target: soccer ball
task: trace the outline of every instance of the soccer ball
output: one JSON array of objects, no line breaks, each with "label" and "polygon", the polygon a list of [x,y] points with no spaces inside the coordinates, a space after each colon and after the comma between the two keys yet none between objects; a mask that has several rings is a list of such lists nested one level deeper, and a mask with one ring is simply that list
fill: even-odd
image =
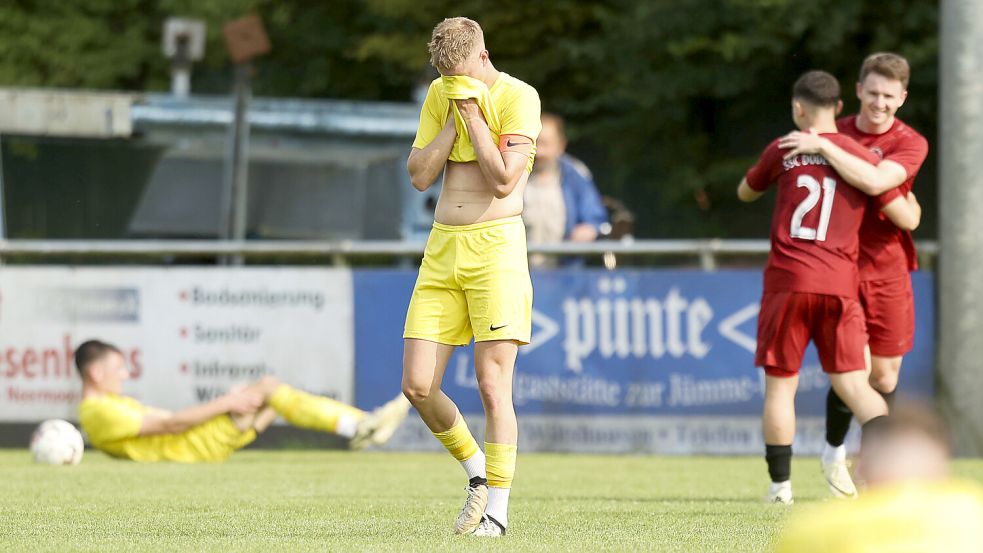
[{"label": "soccer ball", "polygon": [[32,435],[30,447],[34,461],[38,463],[58,465],[77,465],[81,460],[84,448],[83,439],[79,431],[69,422],[57,419],[42,422]]}]

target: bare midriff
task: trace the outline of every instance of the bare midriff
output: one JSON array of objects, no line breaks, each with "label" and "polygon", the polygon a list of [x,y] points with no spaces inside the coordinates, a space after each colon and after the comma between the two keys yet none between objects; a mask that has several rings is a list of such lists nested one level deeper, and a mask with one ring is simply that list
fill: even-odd
[{"label": "bare midriff", "polygon": [[486,182],[477,162],[457,162],[447,161],[441,193],[435,211],[435,221],[441,224],[458,226],[467,225],[505,218],[521,214],[523,207],[523,196],[529,172],[524,171],[513,191],[506,198],[498,199],[493,194],[494,187]]}]

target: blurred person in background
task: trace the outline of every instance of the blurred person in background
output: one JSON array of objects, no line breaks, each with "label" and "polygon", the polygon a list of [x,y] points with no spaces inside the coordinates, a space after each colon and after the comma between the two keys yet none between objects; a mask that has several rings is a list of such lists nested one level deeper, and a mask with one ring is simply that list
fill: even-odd
[{"label": "blurred person in background", "polygon": [[864,433],[858,470],[860,480],[866,480],[868,489],[857,501],[825,503],[796,514],[778,540],[776,549],[778,553],[931,552],[983,552],[983,487],[975,482],[958,480],[950,476],[951,444],[947,427],[939,415],[928,406],[915,402],[898,401],[886,422],[875,431]]},{"label": "blurred person in background", "polygon": [[141,462],[171,461],[188,463],[224,461],[233,453],[249,444],[279,416],[295,426],[347,437],[353,450],[384,443],[407,416],[409,405],[402,395],[370,413],[329,398],[306,393],[268,376],[248,385],[239,387],[209,402],[176,412],[150,407],[122,394],[122,384],[129,376],[124,356],[115,345],[91,339],[76,348],[75,361],[83,386],[78,418],[91,446],[113,457]]},{"label": "blurred person in background", "polygon": [[[608,215],[589,169],[580,161],[565,153],[567,144],[564,120],[556,114],[544,113],[541,118],[543,127],[537,142],[537,159],[525,190],[523,217],[529,243],[555,243],[563,241],[580,242],[592,242],[609,229]],[[560,260],[553,256],[534,254],[530,256],[530,265],[534,267],[554,267],[558,265],[574,265],[584,263],[581,257],[566,257]]]}]

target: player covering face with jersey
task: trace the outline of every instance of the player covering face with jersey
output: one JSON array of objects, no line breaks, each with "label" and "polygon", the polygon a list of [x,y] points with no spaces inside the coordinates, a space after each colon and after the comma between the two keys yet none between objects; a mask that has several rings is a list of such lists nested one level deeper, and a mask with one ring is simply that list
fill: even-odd
[{"label": "player covering face with jersey", "polygon": [[[821,155],[799,155],[785,159],[776,139],[769,145],[738,187],[738,198],[748,202],[758,198],[772,185],[778,189],[771,230],[772,249],[764,273],[764,289],[758,321],[757,365],[764,368],[766,379],[763,425],[767,462],[772,482],[767,499],[772,502],[791,503],[790,465],[795,425],[794,400],[802,358],[809,340],[815,343],[822,366],[834,388],[867,427],[875,426],[888,409],[883,399],[869,385],[866,374],[864,318],[858,298],[858,276],[859,231],[867,199],[861,191],[846,184]],[[812,129],[845,149],[874,161],[873,156],[852,140],[837,133],[835,117],[841,106],[837,79],[822,71],[810,71],[798,79],[793,88],[792,115],[798,129]]]},{"label": "player covering face with jersey", "polygon": [[[477,23],[465,17],[446,19],[435,27],[429,47],[432,63],[442,76],[432,81],[420,114],[420,125],[406,164],[412,185],[423,192],[443,173],[443,181],[434,221],[409,305],[404,329],[403,390],[437,440],[460,462],[468,477],[467,498],[454,526],[455,533],[491,537],[503,536],[508,526],[508,504],[516,463],[518,427],[512,400],[512,379],[518,348],[531,340],[532,287],[528,269],[525,229],[521,217],[524,190],[533,164],[536,140],[541,130],[539,96],[533,87],[495,68],[485,47],[483,33]],[[474,338],[476,383],[485,413],[485,446],[483,452],[455,403],[440,389],[446,366],[455,347],[468,344]]]}]

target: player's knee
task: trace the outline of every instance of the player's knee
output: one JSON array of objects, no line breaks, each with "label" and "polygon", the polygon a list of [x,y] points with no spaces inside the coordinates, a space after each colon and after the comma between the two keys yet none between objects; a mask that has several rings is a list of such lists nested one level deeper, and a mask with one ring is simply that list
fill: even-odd
[{"label": "player's knee", "polygon": [[896,390],[898,382],[898,375],[890,372],[871,376],[870,381],[871,386],[877,391],[883,394],[888,394]]},{"label": "player's knee", "polygon": [[880,358],[874,357],[872,364],[872,369],[869,380],[872,387],[877,391],[881,393],[890,393],[897,387],[901,362],[901,357],[889,358]]},{"label": "player's knee", "polygon": [[425,402],[430,398],[432,391],[432,384],[429,382],[417,382],[404,378],[402,385],[402,393],[412,405],[417,405]]},{"label": "player's knee", "polygon": [[500,380],[491,378],[479,380],[478,387],[480,396],[483,404],[487,412],[496,412],[510,402],[510,396]]}]

